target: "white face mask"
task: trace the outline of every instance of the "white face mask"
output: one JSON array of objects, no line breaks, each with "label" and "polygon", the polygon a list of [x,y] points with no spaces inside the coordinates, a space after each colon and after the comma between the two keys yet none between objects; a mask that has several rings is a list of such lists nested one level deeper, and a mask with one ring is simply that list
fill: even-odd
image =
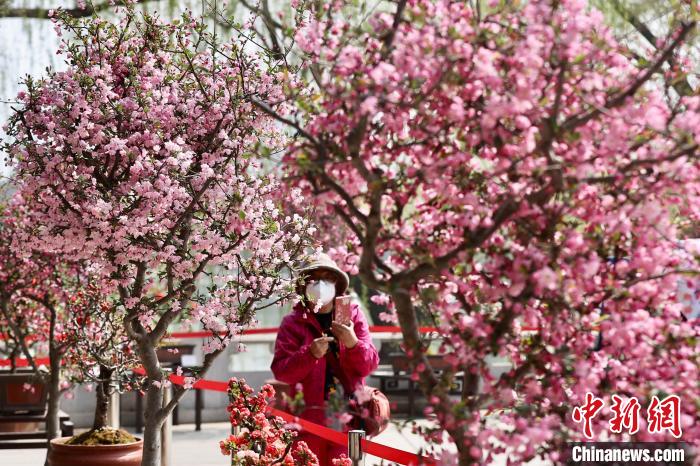
[{"label": "white face mask", "polygon": [[306,287],[306,297],[318,307],[322,307],[328,304],[334,299],[336,290],[334,281],[326,280],[313,280],[308,283]]}]

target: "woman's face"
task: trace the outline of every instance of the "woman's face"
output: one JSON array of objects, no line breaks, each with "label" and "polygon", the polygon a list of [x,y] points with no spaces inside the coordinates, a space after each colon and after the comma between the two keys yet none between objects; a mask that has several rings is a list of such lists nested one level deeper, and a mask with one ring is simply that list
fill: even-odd
[{"label": "woman's face", "polygon": [[306,296],[311,302],[319,305],[321,312],[329,312],[332,308],[333,300],[336,294],[336,288],[337,276],[331,271],[321,269],[312,271],[305,280],[305,292]]}]

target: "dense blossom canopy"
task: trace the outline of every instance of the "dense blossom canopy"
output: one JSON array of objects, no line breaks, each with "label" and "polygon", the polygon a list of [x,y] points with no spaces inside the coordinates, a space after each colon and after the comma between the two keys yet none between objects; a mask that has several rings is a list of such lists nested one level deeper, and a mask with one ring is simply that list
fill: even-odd
[{"label": "dense blossom canopy", "polygon": [[[272,198],[278,182],[262,168],[261,158],[282,144],[282,136],[272,121],[249,103],[253,97],[276,100],[280,93],[273,77],[261,71],[259,60],[243,51],[243,46],[235,41],[214,46],[202,23],[188,16],[169,25],[129,10],[118,26],[96,18],[83,24],[62,17],[62,27],[72,34],[60,50],[70,67],[40,80],[27,80],[27,90],[20,95],[22,104],[7,127],[14,140],[7,145],[21,189],[14,202],[26,206],[25,224],[31,232],[23,238],[26,247],[89,261],[109,279],[129,317],[127,330],[137,335],[154,330],[159,338],[176,316],[185,315],[211,330],[229,332],[225,340],[213,339],[205,350],[218,351],[253,315],[256,304],[292,289],[282,272],[300,252],[306,221],[299,216],[284,216]],[[291,202],[300,203],[299,193],[292,193]]]},{"label": "dense blossom canopy", "polygon": [[[491,462],[491,455],[508,449],[512,462],[542,453],[556,460],[562,442],[582,437],[582,428],[572,420],[572,409],[591,392],[611,403],[609,395],[636,396],[645,408],[655,395],[676,394],[682,398],[683,439],[699,443],[698,409],[700,350],[697,327],[683,319],[685,298],[677,293],[679,280],[691,280],[698,268],[693,253],[682,241],[684,228],[698,221],[699,187],[700,97],[676,95],[671,83],[685,72],[686,59],[681,45],[695,24],[682,22],[656,53],[638,59],[604,26],[602,15],[580,0],[491,3],[483,12],[472,9],[468,2],[410,0],[384,12],[372,12],[358,25],[359,12],[350,3],[334,2],[325,12],[308,15],[294,37],[318,83],[293,96],[302,104],[297,117],[300,138],[288,157],[293,183],[318,199],[321,223],[329,225],[340,216],[346,228],[341,232],[322,228],[337,260],[369,286],[385,292],[373,300],[387,305],[402,326],[409,354],[425,350],[416,330],[416,313],[434,318],[444,339],[441,349],[457,370],[481,375],[483,388],[453,405],[420,358],[415,367],[441,423],[460,447],[460,464],[477,461]],[[495,379],[487,368],[490,355],[510,359],[513,368]],[[593,419],[596,436],[607,435],[608,410]],[[635,440],[664,439],[663,435],[648,433],[645,418]],[[483,423],[485,413],[499,413],[499,424]],[[523,326],[539,329],[529,335],[520,331]],[[600,330],[603,342],[598,346],[595,330]],[[674,69],[666,64],[674,56]]]}]

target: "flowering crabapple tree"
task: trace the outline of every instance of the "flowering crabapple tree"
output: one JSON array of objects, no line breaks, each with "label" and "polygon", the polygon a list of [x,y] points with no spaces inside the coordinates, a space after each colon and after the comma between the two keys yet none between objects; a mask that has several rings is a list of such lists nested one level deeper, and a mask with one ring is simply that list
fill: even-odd
[{"label": "flowering crabapple tree", "polygon": [[[262,169],[262,160],[283,145],[284,138],[274,120],[249,103],[253,98],[277,102],[281,97],[276,75],[264,73],[265,56],[247,53],[244,40],[237,38],[219,45],[201,21],[186,13],[182,19],[166,24],[153,15],[140,15],[126,6],[117,25],[97,18],[80,21],[58,14],[58,30],[69,33],[60,50],[69,68],[37,80],[30,78],[6,130],[11,138],[6,144],[20,187],[14,201],[29,211],[24,223],[31,232],[20,238],[26,246],[75,260],[86,260],[102,272],[117,298],[112,307],[124,313],[123,326],[133,343],[147,378],[143,465],[158,465],[160,427],[187,389],[176,386],[171,402],[163,406],[164,379],[155,349],[175,322],[199,323],[213,334],[205,346],[202,375],[225,346],[253,321],[255,313],[290,297],[294,288],[287,268],[301,256],[312,228],[301,215],[285,216],[273,199],[280,187],[275,177]],[[301,208],[300,190],[293,190],[288,199]]]},{"label": "flowering crabapple tree", "polygon": [[[62,375],[61,357],[69,350],[63,339],[64,298],[63,277],[52,257],[45,255],[36,255],[26,258],[20,257],[12,249],[12,239],[16,233],[12,216],[3,210],[0,227],[0,310],[8,340],[14,344],[16,355],[22,355],[27,361],[34,374],[46,385],[48,402],[46,426],[49,439],[60,437],[59,414]],[[36,360],[36,353],[48,354],[48,371]]]},{"label": "flowering crabapple tree", "polygon": [[100,281],[101,277],[92,277],[91,281],[84,284],[78,292],[72,297],[69,310],[65,317],[64,343],[69,349],[63,358],[63,366],[68,367],[75,374],[71,380],[75,383],[94,383],[96,402],[92,430],[97,431],[110,426],[108,417],[113,393],[140,388],[131,371],[139,362],[133,347],[133,343],[127,335],[122,324],[124,316],[122,308],[115,310],[110,296],[105,296]]},{"label": "flowering crabapple tree", "polygon": [[[40,253],[18,254],[12,238],[18,238],[19,211],[7,210],[2,212],[0,224],[0,317],[6,332],[5,336],[14,350],[12,357],[23,356],[35,375],[46,384],[48,393],[47,430],[50,439],[60,436],[59,417],[60,395],[74,383],[90,381],[98,383],[95,428],[106,427],[109,397],[100,396],[111,389],[119,379],[125,381],[124,371],[134,364],[122,327],[111,325],[106,311],[107,302],[96,276],[83,264],[63,262],[53,255]],[[44,369],[37,356],[48,355],[48,370]],[[110,371],[94,371],[97,365]],[[112,377],[116,370],[121,379]]]},{"label": "flowering crabapple tree", "polygon": [[[303,57],[286,97],[297,104],[296,115],[275,115],[297,133],[285,159],[291,185],[314,198],[319,210],[317,221],[336,260],[381,294],[374,298],[400,326],[415,377],[440,425],[423,433],[438,444],[446,431],[458,452],[441,456],[444,464],[490,464],[496,454],[506,453],[511,465],[542,456],[556,463],[566,441],[582,438],[582,428],[572,417],[572,406],[584,403],[587,391],[602,397],[610,406],[613,393],[647,406],[654,396],[678,395],[682,400],[679,416],[685,441],[699,445],[698,405],[699,329],[683,319],[684,305],[676,284],[697,274],[696,254],[679,245],[682,230],[698,220],[700,97],[676,94],[673,84],[686,77],[691,64],[683,44],[695,32],[696,4],[689,2],[669,37],[659,41],[659,48],[641,56],[628,50],[603,23],[602,15],[581,0],[513,2],[457,2],[446,0],[398,0],[373,10],[362,2],[331,1],[317,11],[313,2],[294,2],[295,13],[276,31],[293,30],[281,50],[294,50]],[[434,321],[441,335],[440,351],[453,368],[436,376],[425,354],[430,342],[419,333],[420,317]],[[608,409],[592,420],[595,436],[625,437],[608,432]],[[497,377],[489,371],[488,357],[508,358],[511,369]],[[643,440],[671,438],[667,433],[648,433],[646,419],[640,419],[641,429],[632,438]],[[462,396],[455,404],[449,394],[459,372],[464,373]],[[524,334],[522,327],[537,327],[533,335]],[[596,328],[604,337],[596,348]],[[494,423],[483,413],[498,413]]]}]

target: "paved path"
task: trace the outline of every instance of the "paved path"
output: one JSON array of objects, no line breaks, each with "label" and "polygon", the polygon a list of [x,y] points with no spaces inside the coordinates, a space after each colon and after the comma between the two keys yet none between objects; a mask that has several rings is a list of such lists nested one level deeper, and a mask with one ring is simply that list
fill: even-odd
[{"label": "paved path", "polygon": [[[227,437],[230,431],[230,424],[224,423],[203,424],[203,430],[199,432],[194,431],[194,425],[186,424],[173,427],[174,461],[173,466],[227,466],[231,463],[221,454],[218,445],[219,441]],[[402,427],[392,424],[382,433],[372,441],[410,452],[417,452],[423,442],[420,436],[412,434],[410,427]],[[0,466],[43,466],[45,450],[41,449],[25,450],[0,450]],[[371,456],[366,456],[365,466],[385,466],[390,463]],[[501,457],[494,461],[492,466],[502,466],[506,464],[505,458]],[[538,466],[546,464],[536,460],[529,463],[530,466]],[[427,421],[418,421],[423,424]]]},{"label": "paved path", "polygon": [[[230,424],[224,423],[203,424],[203,430],[199,432],[194,431],[194,425],[188,424],[173,427],[174,461],[173,466],[226,466],[231,463],[220,453],[218,445],[219,441],[227,437],[230,431]],[[24,450],[0,450],[0,466],[42,466],[45,455],[45,449],[26,449]],[[403,450],[415,452],[421,443],[420,438],[410,433],[410,428],[403,429],[403,434],[395,425],[390,425],[384,433],[373,440]],[[381,464],[381,460],[368,456],[364,465],[369,466]]]}]

